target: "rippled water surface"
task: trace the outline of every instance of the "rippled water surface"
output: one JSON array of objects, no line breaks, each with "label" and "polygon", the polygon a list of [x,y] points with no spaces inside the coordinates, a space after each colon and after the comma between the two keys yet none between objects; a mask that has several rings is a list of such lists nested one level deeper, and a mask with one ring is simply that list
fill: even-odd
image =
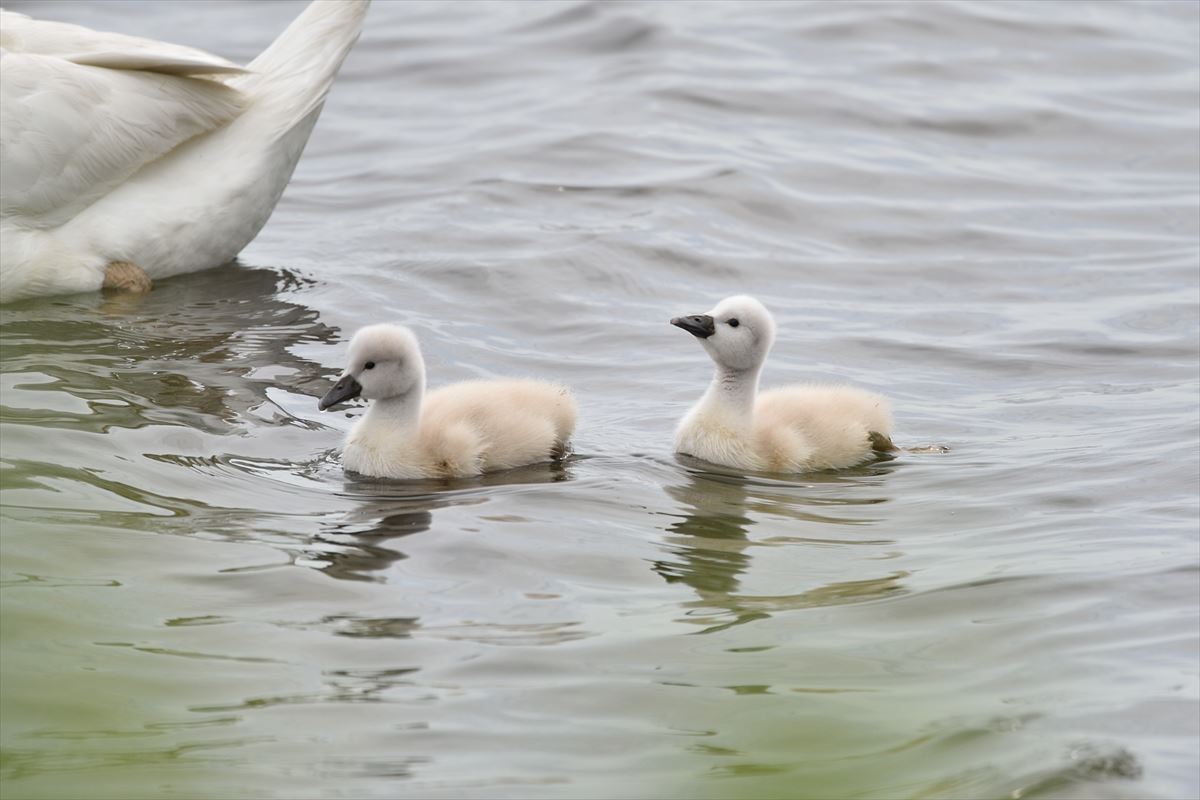
[{"label": "rippled water surface", "polygon": [[[1200,7],[1192,3],[376,3],[274,218],[235,266],[164,281],[145,299],[81,296],[23,302],[3,308],[2,790],[5,798],[106,797],[1186,798],[1200,793],[1199,544]],[[433,385],[476,376],[532,375],[571,382],[583,407],[573,458],[460,483],[387,484],[346,480],[337,464],[339,438],[359,411],[316,413],[356,326],[385,319],[409,323],[421,336]],[[672,456],[672,426],[708,380],[709,360],[669,319],[745,290],[765,299],[781,327],[763,382],[844,380],[890,395],[896,409],[900,457],[847,472],[792,477],[731,474]],[[296,2],[7,2],[13,10],[200,46],[236,60],[249,60],[300,10]]]}]

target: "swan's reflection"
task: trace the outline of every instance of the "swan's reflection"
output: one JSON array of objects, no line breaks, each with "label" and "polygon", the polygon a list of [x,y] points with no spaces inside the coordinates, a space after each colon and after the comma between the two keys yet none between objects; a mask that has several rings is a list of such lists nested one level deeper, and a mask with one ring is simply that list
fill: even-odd
[{"label": "swan's reflection", "polygon": [[283,408],[294,398],[306,399],[328,374],[326,368],[293,352],[300,346],[330,343],[336,331],[320,321],[318,312],[289,298],[306,283],[288,272],[231,265],[162,281],[148,295],[116,299],[94,294],[28,300],[0,307],[0,370],[3,380],[1,435],[12,484],[22,492],[15,501],[32,510],[70,508],[79,522],[135,530],[264,539],[294,536],[306,513],[297,513],[296,497],[305,491],[297,462],[307,457],[318,425]]},{"label": "swan's reflection", "polygon": [[[3,369],[13,388],[31,390],[19,398],[23,407],[5,413],[6,421],[100,433],[116,428],[137,428],[155,424],[179,426],[221,435],[243,428],[246,414],[266,400],[266,388],[273,386],[293,391],[322,380],[325,369],[292,353],[297,344],[332,342],[335,331],[319,321],[317,311],[281,298],[280,293],[302,286],[302,281],[291,273],[231,265],[164,281],[146,296],[90,294],[18,302],[0,309],[0,332],[3,338]],[[47,393],[67,394],[72,400],[58,399]]]},{"label": "swan's reflection", "polygon": [[810,542],[862,545],[891,545],[887,539],[839,539],[834,531],[820,537],[802,536],[775,536],[760,543],[747,535],[759,513],[788,517],[798,522],[860,526],[879,521],[874,518],[835,512],[837,507],[864,507],[887,501],[876,493],[863,497],[861,493],[807,494],[808,488],[832,485],[871,486],[861,480],[887,474],[893,469],[884,462],[835,473],[805,475],[805,486],[715,471],[700,462],[680,459],[693,467],[685,473],[685,482],[663,487],[666,493],[680,504],[682,513],[667,529],[666,545],[674,558],[655,561],[652,569],[670,583],[682,583],[692,588],[699,598],[686,604],[688,622],[704,626],[698,633],[710,633],[768,617],[775,613],[790,609],[839,604],[875,599],[904,591],[902,581],[908,572],[894,572],[879,578],[831,583],[791,595],[754,595],[743,592],[743,576],[751,565],[750,548],[765,542],[795,544]]}]

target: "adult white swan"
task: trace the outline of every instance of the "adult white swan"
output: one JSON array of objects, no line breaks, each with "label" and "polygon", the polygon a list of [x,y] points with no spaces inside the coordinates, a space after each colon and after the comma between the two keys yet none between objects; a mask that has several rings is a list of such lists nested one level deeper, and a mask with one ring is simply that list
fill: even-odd
[{"label": "adult white swan", "polygon": [[340,66],[358,36],[370,0],[315,0],[263,53],[245,68],[192,48],[0,12],[0,302],[41,295],[111,288],[147,290],[152,279],[218,266],[234,258],[265,224],[291,175]]},{"label": "adult white swan", "polygon": [[848,386],[791,386],[758,393],[759,376],[775,337],[775,322],[765,307],[749,295],[727,297],[708,313],[674,318],[670,322],[697,337],[715,363],[716,371],[706,393],[681,421],[676,433],[676,452],[738,469],[790,473],[857,466],[873,458],[876,453],[895,450],[891,440],[892,420],[886,398]]}]

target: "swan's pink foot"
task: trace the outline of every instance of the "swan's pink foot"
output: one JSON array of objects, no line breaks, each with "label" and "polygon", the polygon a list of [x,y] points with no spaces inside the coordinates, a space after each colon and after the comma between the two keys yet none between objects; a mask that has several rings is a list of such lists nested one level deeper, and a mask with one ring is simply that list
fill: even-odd
[{"label": "swan's pink foot", "polygon": [[124,291],[138,293],[148,292],[152,287],[152,281],[146,272],[140,267],[132,263],[123,261],[114,261],[107,264],[102,288],[107,290]]}]

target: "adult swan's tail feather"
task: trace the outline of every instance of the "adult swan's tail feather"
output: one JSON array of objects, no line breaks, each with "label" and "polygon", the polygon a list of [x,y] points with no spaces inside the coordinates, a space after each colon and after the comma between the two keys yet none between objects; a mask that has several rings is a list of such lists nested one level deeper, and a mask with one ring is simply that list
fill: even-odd
[{"label": "adult swan's tail feather", "polygon": [[229,80],[230,85],[245,93],[260,120],[269,119],[276,127],[275,136],[283,137],[299,127],[303,128],[302,141],[306,138],[343,61],[359,36],[370,0],[314,0],[269,47],[247,66],[248,73]]},{"label": "adult swan's tail feather", "polygon": [[[175,248],[189,246],[183,227],[196,236],[194,252],[204,263],[173,263],[171,253],[156,253],[160,276],[215,266],[233,259],[258,233],[269,218],[292,175],[342,63],[359,36],[370,0],[314,0],[264,52],[247,66],[247,73],[227,79],[228,85],[243,93],[246,109],[226,127],[182,150],[162,167],[174,171],[174,177],[160,176],[164,184],[176,182],[198,188],[190,204],[177,202]],[[183,221],[190,217],[206,220],[207,230]]]}]

